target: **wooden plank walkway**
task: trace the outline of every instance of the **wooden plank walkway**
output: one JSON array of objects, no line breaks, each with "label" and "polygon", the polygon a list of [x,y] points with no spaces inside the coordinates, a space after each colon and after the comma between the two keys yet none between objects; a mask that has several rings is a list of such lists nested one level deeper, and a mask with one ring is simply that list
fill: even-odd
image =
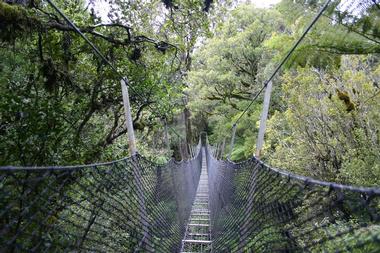
[{"label": "wooden plank walkway", "polygon": [[209,199],[208,176],[205,150],[206,149],[202,148],[202,167],[200,179],[196,194],[195,199],[193,203],[191,212],[186,229],[185,235],[182,241],[181,253],[201,253],[212,252],[211,227],[210,222]]}]

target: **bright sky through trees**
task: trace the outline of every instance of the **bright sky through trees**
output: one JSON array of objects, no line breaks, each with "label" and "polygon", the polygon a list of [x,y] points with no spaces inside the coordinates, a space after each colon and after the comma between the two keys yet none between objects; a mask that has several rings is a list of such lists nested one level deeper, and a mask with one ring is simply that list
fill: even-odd
[{"label": "bright sky through trees", "polygon": [[[105,20],[108,20],[108,16],[107,18],[108,13],[110,10],[110,8],[107,2],[108,1],[100,0],[94,0],[95,5],[94,8],[97,13]],[[263,8],[268,8],[275,4],[279,3],[282,0],[239,0],[236,2],[245,3],[251,3],[255,4],[256,7]],[[90,2],[91,1],[87,0],[87,2]]]}]

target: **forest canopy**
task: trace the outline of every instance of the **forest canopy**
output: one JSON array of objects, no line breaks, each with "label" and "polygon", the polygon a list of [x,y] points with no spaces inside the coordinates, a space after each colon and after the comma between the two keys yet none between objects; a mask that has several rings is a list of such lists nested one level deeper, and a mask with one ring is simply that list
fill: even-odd
[{"label": "forest canopy", "polygon": [[[0,92],[2,96],[0,103],[0,147],[1,153],[0,164],[27,165],[68,164],[90,162],[118,158],[128,154],[121,93],[120,78],[106,63],[98,58],[91,48],[57,12],[45,1],[2,1],[0,3],[0,56]],[[93,1],[53,1],[77,26],[81,32],[91,40],[114,66],[129,79],[131,101],[134,127],[138,135],[140,150],[149,152],[149,145],[161,147],[160,152],[163,156],[167,155],[160,141],[164,121],[174,125],[175,116],[185,108],[183,101],[184,76],[191,65],[191,53],[198,38],[210,36],[210,24],[217,19],[216,12],[223,12],[223,4],[208,11],[211,3],[195,3],[191,1],[181,1],[177,3],[170,1],[138,1],[131,3],[123,1],[109,1],[110,11],[107,18],[96,15]],[[172,144],[177,146],[178,139],[173,137]]]},{"label": "forest canopy", "polygon": [[[379,252],[380,242],[380,2],[376,0],[280,0],[272,6],[265,0],[0,0],[0,252],[353,252]],[[254,4],[267,3],[265,9]]]},{"label": "forest canopy", "polygon": [[[274,81],[266,137],[262,159],[271,165],[303,175],[325,180],[360,185],[377,185],[380,181],[380,98],[379,91],[380,15],[379,4],[364,0],[362,5],[356,1],[334,1],[286,63],[281,74],[276,76]],[[188,92],[192,94],[191,107],[193,114],[207,118],[211,130],[210,140],[223,146],[225,158],[231,151],[233,160],[245,160],[255,153],[260,116],[262,108],[262,96],[253,104],[245,115],[241,116],[245,109],[281,60],[301,34],[323,4],[319,1],[284,1],[271,9],[259,9],[252,5],[241,5],[231,12],[227,20],[219,26],[212,38],[207,39],[195,53],[193,69],[189,72],[188,81],[191,85]],[[232,152],[229,145],[233,124],[241,117],[236,132],[236,142]]]},{"label": "forest canopy", "polygon": [[[242,117],[244,110],[285,55],[323,5],[323,1],[284,0],[270,8],[259,8],[252,4],[243,4],[238,1],[158,1],[128,1],[114,0],[106,2],[110,11],[106,17],[96,12],[97,1],[53,1],[100,50],[117,70],[129,79],[133,123],[137,136],[139,152],[163,162],[173,155],[181,160],[196,142],[201,131],[207,131],[211,143],[219,146],[225,158],[232,151],[232,160],[241,161],[254,155],[262,105],[262,95]],[[129,154],[121,92],[120,78],[107,64],[96,56],[91,48],[75,31],[46,1],[26,0],[1,0],[0,5],[0,92],[2,96],[0,103],[0,165],[44,165],[85,163],[120,158]],[[274,79],[266,136],[262,159],[272,165],[301,174],[332,181],[365,185],[376,185],[380,178],[379,136],[380,30],[379,2],[374,1],[332,1],[327,9]],[[231,127],[240,116],[234,149],[230,150]],[[165,143],[165,124],[169,124],[170,152]]]}]

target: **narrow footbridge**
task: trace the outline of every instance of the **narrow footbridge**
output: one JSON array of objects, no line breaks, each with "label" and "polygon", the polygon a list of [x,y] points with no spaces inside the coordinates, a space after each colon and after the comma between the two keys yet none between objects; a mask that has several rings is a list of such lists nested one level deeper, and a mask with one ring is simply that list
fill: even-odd
[{"label": "narrow footbridge", "polygon": [[186,227],[185,236],[182,242],[181,253],[194,252],[211,252],[212,250],[211,232],[210,225],[209,195],[207,164],[206,161],[204,148],[202,148],[202,165],[201,174],[194,202],[193,203],[190,215]]},{"label": "narrow footbridge", "polygon": [[196,153],[192,159],[180,162],[172,160],[164,165],[158,165],[138,155],[112,162],[81,166],[32,168],[4,167],[0,168],[0,252],[211,252],[380,252],[380,189],[344,186],[303,177],[270,167],[255,158],[239,163],[216,159],[207,145],[198,145]]}]

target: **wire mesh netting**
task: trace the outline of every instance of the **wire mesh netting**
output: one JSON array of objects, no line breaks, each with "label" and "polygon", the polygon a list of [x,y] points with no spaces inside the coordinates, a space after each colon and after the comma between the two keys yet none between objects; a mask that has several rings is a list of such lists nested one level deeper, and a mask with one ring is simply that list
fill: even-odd
[{"label": "wire mesh netting", "polygon": [[272,168],[253,158],[241,163],[218,160],[213,157],[211,152],[207,152],[209,174],[210,204],[213,245],[214,252],[380,252],[380,189],[358,188],[313,180],[295,175]]},{"label": "wire mesh netting", "polygon": [[0,252],[175,252],[179,250],[185,227],[185,222],[189,216],[200,175],[202,155],[199,151],[193,159],[181,162],[170,161],[167,165],[159,166],[138,155],[111,163],[74,167],[32,168],[20,168],[4,167],[0,169]]},{"label": "wire mesh netting", "polygon": [[[180,162],[171,161],[163,166],[159,166],[138,155],[111,163],[74,167],[28,168],[3,167],[0,171],[0,252],[178,252],[184,235],[186,222],[189,218],[201,172],[202,154],[198,146],[196,156],[191,160]],[[380,189],[358,188],[317,181],[274,169],[253,158],[241,163],[218,160],[206,149],[209,184],[208,201],[210,211],[213,252],[378,252],[380,248],[379,200]]]}]

